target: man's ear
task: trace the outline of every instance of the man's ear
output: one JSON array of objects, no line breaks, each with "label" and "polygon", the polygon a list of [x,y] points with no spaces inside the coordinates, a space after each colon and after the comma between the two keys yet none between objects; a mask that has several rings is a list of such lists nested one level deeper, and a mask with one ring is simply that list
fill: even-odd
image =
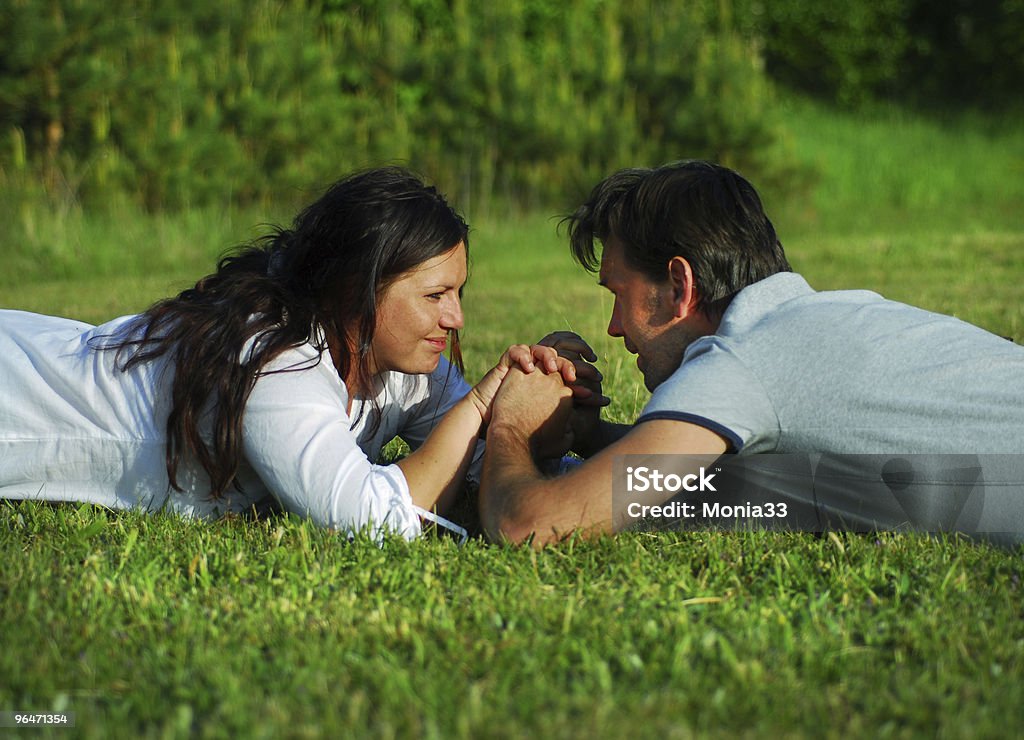
[{"label": "man's ear", "polygon": [[680,256],[675,256],[668,262],[668,271],[669,279],[672,290],[672,297],[675,318],[684,318],[697,311],[698,293],[694,280],[692,268],[687,260]]}]

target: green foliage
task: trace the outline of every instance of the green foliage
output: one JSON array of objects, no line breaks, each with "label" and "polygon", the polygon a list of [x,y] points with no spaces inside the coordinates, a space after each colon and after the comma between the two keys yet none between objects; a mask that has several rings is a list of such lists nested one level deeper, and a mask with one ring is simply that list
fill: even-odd
[{"label": "green foliage", "polygon": [[779,0],[768,3],[746,3],[741,1],[744,22],[751,34],[762,39],[767,67],[772,77],[793,88],[850,105],[860,104],[878,92],[889,92],[909,44],[906,16],[910,0],[877,0],[873,2],[833,3],[810,2],[806,0]]},{"label": "green foliage", "polygon": [[324,185],[345,171],[397,161],[425,172],[471,213],[497,205],[528,208],[572,203],[600,177],[615,169],[691,157],[711,158],[795,193],[806,183],[808,171],[792,164],[770,80],[852,107],[891,97],[934,108],[965,102],[1012,109],[1019,106],[1019,82],[1024,76],[1024,0],[926,2],[922,0],[828,3],[805,0],[695,0],[683,4],[669,0],[510,0],[494,3],[448,0],[361,1],[351,0],[255,0],[245,4],[166,1],[13,0],[0,7],[0,177],[20,189],[39,188],[61,209],[127,200],[151,210],[306,200],[311,184]]},{"label": "green foliage", "polygon": [[494,199],[522,206],[565,202],[612,169],[694,156],[711,157],[767,175],[778,165],[763,156],[780,127],[770,114],[770,94],[756,44],[741,39],[726,16],[708,11],[704,3],[519,0],[497,3],[432,0],[411,2],[269,1],[234,4],[118,0],[105,7],[76,0],[19,0],[4,7],[0,35],[0,128],[8,134],[9,146],[0,148],[0,174],[22,183],[40,174],[46,191],[59,202],[101,202],[120,192],[148,208],[304,199],[297,191],[361,166],[401,160],[427,173],[466,208],[483,208]]},{"label": "green foliage", "polygon": [[[276,3],[212,4],[183,2],[114,4],[21,2],[9,7],[4,43],[8,53],[0,67],[0,122],[25,140],[29,162],[41,171],[51,195],[60,182],[70,197],[107,198],[111,192],[129,192],[148,208],[253,200],[270,192],[270,182],[281,192],[309,183],[311,174],[333,163],[331,152],[344,148],[352,136],[348,100],[339,97],[331,50],[297,3],[291,12],[280,12]],[[13,170],[20,158],[10,158]],[[40,5],[53,10],[40,14]]]},{"label": "green foliage", "polygon": [[945,109],[966,104],[1005,110],[1020,110],[1020,83],[1024,75],[1024,2],[1020,0],[944,0],[874,0],[870,2],[824,3],[811,0],[737,0],[737,23],[746,36],[761,40],[769,76],[788,86],[853,108],[873,100],[886,99],[910,102],[928,109]]},{"label": "green foliage", "polygon": [[933,106],[944,101],[979,103],[991,108],[1021,111],[1021,83],[1024,78],[1024,0],[946,0],[940,4],[918,0],[912,3],[908,26],[912,42],[906,61],[904,92],[912,94],[914,100]]}]

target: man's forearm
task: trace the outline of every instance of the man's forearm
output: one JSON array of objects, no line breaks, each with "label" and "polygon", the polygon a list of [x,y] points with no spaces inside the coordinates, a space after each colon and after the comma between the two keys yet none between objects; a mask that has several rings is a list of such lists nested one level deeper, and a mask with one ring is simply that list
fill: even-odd
[{"label": "man's forearm", "polygon": [[481,521],[489,538],[496,541],[503,539],[518,541],[525,539],[533,531],[529,524],[532,519],[528,514],[530,502],[537,493],[536,488],[544,484],[544,478],[534,462],[528,439],[516,430],[505,426],[492,426],[488,431],[479,497]]},{"label": "man's forearm", "polygon": [[602,420],[599,427],[599,447],[591,452],[591,455],[617,442],[625,436],[633,427],[633,425],[627,424],[620,424],[609,422]]},{"label": "man's forearm", "polygon": [[588,458],[598,453],[605,448],[615,443],[623,437],[632,429],[632,425],[615,423],[599,420],[585,438],[578,438],[574,444],[572,451],[584,458]]}]

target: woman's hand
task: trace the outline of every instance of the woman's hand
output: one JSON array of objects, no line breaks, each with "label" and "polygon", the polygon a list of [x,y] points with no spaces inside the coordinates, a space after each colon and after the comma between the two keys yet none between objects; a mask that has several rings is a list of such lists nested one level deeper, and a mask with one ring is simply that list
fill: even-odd
[{"label": "woman's hand", "polygon": [[511,367],[517,367],[524,373],[529,374],[539,369],[545,374],[559,373],[563,382],[569,386],[577,382],[576,368],[572,362],[562,356],[552,347],[538,344],[531,346],[518,344],[511,346],[501,357],[498,362],[477,384],[470,394],[485,424],[489,421],[494,397]]},{"label": "woman's hand", "polygon": [[536,373],[526,374],[513,367],[502,383],[493,405],[493,425],[503,426],[527,442],[535,460],[556,459],[565,453],[573,443],[570,425],[573,408],[571,389],[555,373],[547,374]]}]

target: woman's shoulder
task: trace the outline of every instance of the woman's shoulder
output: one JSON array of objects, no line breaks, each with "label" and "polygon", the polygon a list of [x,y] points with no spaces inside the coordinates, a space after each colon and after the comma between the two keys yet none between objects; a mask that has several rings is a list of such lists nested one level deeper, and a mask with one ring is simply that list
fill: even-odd
[{"label": "woman's shoulder", "polygon": [[11,309],[1,309],[0,314],[0,337],[17,342],[26,346],[44,346],[57,342],[64,346],[69,342],[76,343],[89,344],[93,339],[110,338],[116,341],[139,317],[135,315],[122,316],[99,325],[76,319]]},{"label": "woman's shoulder", "polygon": [[0,329],[6,332],[27,331],[35,332],[53,330],[76,330],[80,333],[96,328],[95,326],[87,322],[56,316],[15,309],[0,309]]}]

